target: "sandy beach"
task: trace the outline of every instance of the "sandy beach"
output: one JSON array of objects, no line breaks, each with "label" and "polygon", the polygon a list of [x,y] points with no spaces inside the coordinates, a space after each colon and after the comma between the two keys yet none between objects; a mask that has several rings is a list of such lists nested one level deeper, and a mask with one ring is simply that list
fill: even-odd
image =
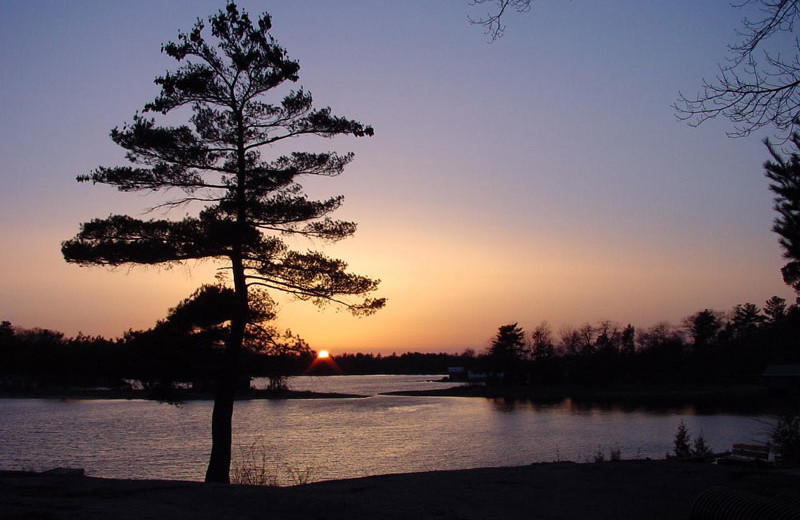
[{"label": "sandy beach", "polygon": [[675,461],[619,461],[589,464],[553,463],[515,467],[391,475],[323,482],[285,488],[213,485],[194,482],[143,480],[139,481],[104,479],[66,475],[0,472],[0,518],[81,519],[216,519],[220,518],[323,519],[379,518],[384,519],[604,519],[688,519],[693,502],[702,491],[712,486],[722,486],[766,497],[789,494],[800,501],[800,473],[743,466],[723,466]]}]

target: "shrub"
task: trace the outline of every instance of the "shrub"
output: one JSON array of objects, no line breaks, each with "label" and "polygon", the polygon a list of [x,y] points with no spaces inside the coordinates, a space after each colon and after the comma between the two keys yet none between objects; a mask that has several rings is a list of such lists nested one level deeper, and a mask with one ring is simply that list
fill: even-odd
[{"label": "shrub", "polygon": [[308,466],[301,468],[292,466],[288,464],[283,465],[283,473],[279,469],[281,465],[269,458],[266,444],[254,442],[250,446],[238,446],[238,456],[233,458],[231,467],[230,480],[232,484],[266,486],[295,485],[308,484],[313,478],[313,466]]},{"label": "shrub", "polygon": [[618,448],[614,448],[616,449],[611,449],[610,454],[610,460],[613,461],[620,461],[621,459],[621,450]]},{"label": "shrub", "polygon": [[605,456],[600,446],[598,446],[598,448],[596,452],[593,457],[593,462],[596,463],[601,463],[605,461]]},{"label": "shrub", "polygon": [[269,486],[278,486],[278,477],[275,465],[270,463],[267,454],[267,450],[265,446],[254,442],[254,443],[248,446],[238,446],[239,456],[234,458],[231,465],[230,480],[232,484]]},{"label": "shrub", "polygon": [[775,449],[781,460],[781,465],[789,467],[795,467],[800,466],[800,413],[788,413],[780,417],[775,425],[771,430],[770,437]]},{"label": "shrub", "polygon": [[291,485],[300,485],[309,483],[313,476],[313,466],[307,466],[301,469],[292,467],[287,464],[286,471],[288,480]]}]

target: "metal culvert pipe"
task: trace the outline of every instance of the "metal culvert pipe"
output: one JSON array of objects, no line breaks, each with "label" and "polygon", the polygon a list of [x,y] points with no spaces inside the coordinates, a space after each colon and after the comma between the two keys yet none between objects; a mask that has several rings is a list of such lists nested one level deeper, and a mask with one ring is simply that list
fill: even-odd
[{"label": "metal culvert pipe", "polygon": [[715,486],[700,493],[693,504],[691,516],[691,520],[800,520],[800,508],[791,502],[759,496],[742,491],[723,487]]}]

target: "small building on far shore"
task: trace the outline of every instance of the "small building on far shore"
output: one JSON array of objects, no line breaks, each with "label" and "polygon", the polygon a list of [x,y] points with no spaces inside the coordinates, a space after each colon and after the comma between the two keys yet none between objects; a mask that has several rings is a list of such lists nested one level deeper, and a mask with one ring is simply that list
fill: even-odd
[{"label": "small building on far shore", "polygon": [[455,381],[462,382],[467,380],[467,373],[465,367],[461,366],[452,366],[448,368],[448,377],[449,381]]},{"label": "small building on far shore", "polygon": [[455,382],[466,382],[473,385],[485,385],[489,379],[497,378],[502,379],[504,375],[503,373],[496,374],[494,373],[479,372],[467,369],[465,367],[457,366],[452,367],[448,367],[448,380]]},{"label": "small building on far shore", "polygon": [[762,374],[762,380],[766,383],[770,390],[781,392],[789,392],[800,391],[800,364],[786,364],[782,365],[768,365]]}]

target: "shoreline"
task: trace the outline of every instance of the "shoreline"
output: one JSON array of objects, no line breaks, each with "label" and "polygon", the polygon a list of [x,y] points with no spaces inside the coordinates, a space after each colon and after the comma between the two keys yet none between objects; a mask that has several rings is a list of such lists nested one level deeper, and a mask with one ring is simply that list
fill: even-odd
[{"label": "shoreline", "polygon": [[612,408],[626,410],[648,409],[671,410],[683,410],[691,407],[698,413],[720,413],[757,414],[780,413],[797,402],[797,396],[773,394],[767,388],[755,385],[741,385],[702,387],[620,387],[603,388],[572,386],[564,387],[537,387],[521,386],[491,387],[476,385],[465,385],[447,388],[415,391],[392,391],[380,395],[483,398],[503,401],[513,406],[528,403],[534,405],[550,405],[568,402],[569,406],[577,408]]},{"label": "shoreline", "polygon": [[[214,397],[212,392],[188,392],[179,390],[171,393],[160,395],[144,390],[106,389],[87,388],[57,389],[48,388],[34,391],[0,391],[0,398],[7,399],[39,399],[72,400],[143,400],[172,403],[205,400],[213,401]],[[252,390],[236,397],[236,401],[257,400],[314,399],[361,399],[370,397],[366,395],[343,393],[282,390],[278,391],[266,390]]]},{"label": "shoreline", "polygon": [[[407,390],[383,392],[375,395],[388,396],[481,398],[501,401],[511,406],[566,404],[577,409],[599,409],[683,411],[689,409],[701,414],[730,413],[751,415],[780,414],[798,403],[798,395],[774,394],[765,387],[754,385],[741,385],[698,387],[614,387],[606,388],[571,386],[541,387],[529,386],[499,386],[467,385],[452,381],[453,386],[423,390]],[[61,388],[46,387],[34,390],[0,390],[0,398],[15,399],[90,400],[146,400],[176,404],[189,401],[214,400],[213,392],[177,390],[165,393],[149,390],[102,388]],[[258,390],[252,389],[237,396],[236,401],[259,400],[325,399],[365,399],[373,396],[364,394],[294,390]]]},{"label": "shoreline", "polygon": [[795,500],[800,500],[800,472],[749,466],[722,466],[681,461],[630,460],[626,461],[580,464],[564,462],[534,464],[525,466],[398,474],[319,482],[285,488],[210,484],[183,481],[106,479],[68,475],[0,471],[0,507],[9,518],[115,518],[137,520],[144,518],[172,518],[214,519],[222,517],[287,519],[318,518],[349,520],[353,518],[426,519],[501,518],[505,520],[528,518],[578,518],[659,519],[688,518],[694,501],[701,492],[715,486],[767,497],[790,493]]}]

